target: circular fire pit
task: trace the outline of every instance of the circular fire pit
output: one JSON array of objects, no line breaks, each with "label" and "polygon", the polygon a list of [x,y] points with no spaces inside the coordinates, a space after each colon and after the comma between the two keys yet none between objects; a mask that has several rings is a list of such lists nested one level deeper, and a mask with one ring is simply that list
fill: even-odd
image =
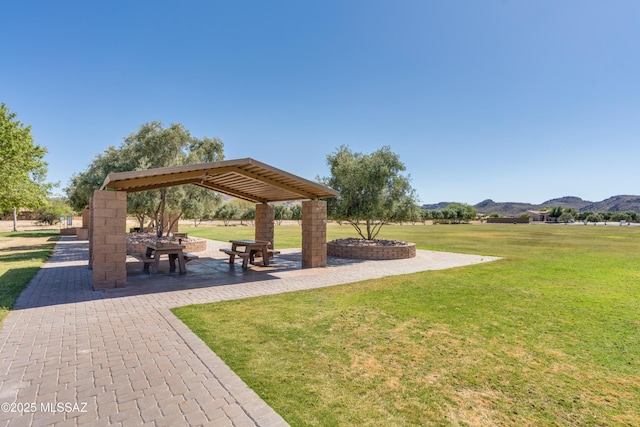
[{"label": "circular fire pit", "polygon": [[370,240],[351,238],[345,239],[338,239],[327,243],[327,255],[335,257],[357,259],[386,260],[411,258],[416,256],[416,244],[412,243],[394,240],[388,240],[380,239]]}]

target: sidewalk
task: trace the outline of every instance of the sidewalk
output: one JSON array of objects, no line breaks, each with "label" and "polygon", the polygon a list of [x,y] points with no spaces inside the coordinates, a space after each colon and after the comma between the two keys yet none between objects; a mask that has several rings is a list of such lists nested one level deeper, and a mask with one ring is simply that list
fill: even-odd
[{"label": "sidewalk", "polygon": [[[348,261],[331,259],[328,268],[303,270],[297,266],[299,251],[286,249],[271,269],[242,271],[239,265],[233,269],[224,260],[205,257],[189,263],[187,275],[165,274],[153,276],[131,273],[124,289],[93,292],[91,274],[87,267],[88,243],[76,241],[74,237],[63,237],[56,247],[53,255],[24,291],[0,331],[0,426],[148,425],[153,426],[201,425],[220,426],[287,426],[286,422],[255,394],[198,338],[168,310],[173,307],[323,287],[380,277],[487,262],[497,258],[419,250],[415,259],[388,261]],[[208,255],[219,258],[215,242],[209,242]]]}]

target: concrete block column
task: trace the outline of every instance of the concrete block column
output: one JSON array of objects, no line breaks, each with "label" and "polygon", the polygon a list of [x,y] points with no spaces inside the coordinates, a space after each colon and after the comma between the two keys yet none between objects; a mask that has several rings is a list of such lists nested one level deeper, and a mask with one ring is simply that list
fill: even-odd
[{"label": "concrete block column", "polygon": [[90,226],[90,209],[91,208],[87,207],[82,210],[82,228],[87,228],[87,230]]},{"label": "concrete block column", "polygon": [[311,200],[313,201],[306,201],[302,203],[302,268],[326,267],[327,263],[326,224],[327,226],[327,205],[325,201]]},{"label": "concrete block column", "polygon": [[274,206],[266,204],[256,204],[255,223],[255,240],[271,242],[273,248],[274,240],[274,224],[275,210]]},{"label": "concrete block column", "polygon": [[76,230],[76,236],[78,240],[88,240],[89,236],[90,213],[90,208],[87,207],[82,210],[82,227],[77,229]]},{"label": "concrete block column", "polygon": [[127,196],[126,192],[95,190],[91,203],[90,236],[90,262],[93,272],[93,290],[109,288],[124,287],[126,283],[126,206]]}]

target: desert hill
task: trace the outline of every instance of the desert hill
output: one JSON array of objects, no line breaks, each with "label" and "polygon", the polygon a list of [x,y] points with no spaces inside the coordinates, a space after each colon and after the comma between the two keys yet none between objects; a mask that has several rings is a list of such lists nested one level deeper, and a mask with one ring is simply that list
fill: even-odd
[{"label": "desert hill", "polygon": [[[538,205],[524,202],[496,202],[490,199],[487,199],[473,206],[480,214],[488,214],[496,212],[503,216],[516,216],[531,210],[537,210],[559,206],[566,208],[571,208],[581,212],[621,212],[632,211],[640,213],[640,196],[630,195],[619,195],[597,202],[587,201],[575,196],[568,196],[552,199]],[[422,206],[423,209],[432,210],[441,210],[451,203],[448,202],[442,202],[435,204],[426,204]]]}]

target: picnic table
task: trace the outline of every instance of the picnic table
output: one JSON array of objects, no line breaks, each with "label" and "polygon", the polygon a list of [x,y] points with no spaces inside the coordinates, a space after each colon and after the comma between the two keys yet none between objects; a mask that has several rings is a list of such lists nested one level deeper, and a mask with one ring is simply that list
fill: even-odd
[{"label": "picnic table", "polygon": [[134,253],[129,254],[135,258],[144,263],[143,271],[149,272],[149,267],[151,264],[151,274],[157,274],[159,270],[160,259],[162,255],[168,255],[170,267],[170,272],[175,272],[176,268],[175,263],[177,259],[179,266],[180,274],[186,273],[186,263],[199,258],[197,255],[183,252],[184,246],[173,243],[154,242],[145,244],[147,248],[145,253]]},{"label": "picnic table", "polygon": [[229,263],[233,264],[236,256],[243,258],[242,267],[246,269],[250,261],[253,265],[257,254],[262,257],[264,266],[269,266],[269,257],[279,253],[270,249],[269,250],[270,242],[266,241],[248,240],[229,240],[232,246],[230,249],[226,248],[220,249],[220,251],[226,253],[230,258]]},{"label": "picnic table", "polygon": [[[151,274],[157,274],[159,269],[160,259],[162,255],[168,255],[170,267],[170,272],[175,272],[176,268],[175,261],[178,260],[180,274],[186,273],[186,268],[183,250],[185,247],[181,245],[177,245],[172,243],[163,243],[157,242],[155,243],[147,243],[146,245],[147,249],[145,255],[148,258],[152,258],[154,261],[151,267]],[[148,269],[148,265],[145,263],[145,269]]]}]

